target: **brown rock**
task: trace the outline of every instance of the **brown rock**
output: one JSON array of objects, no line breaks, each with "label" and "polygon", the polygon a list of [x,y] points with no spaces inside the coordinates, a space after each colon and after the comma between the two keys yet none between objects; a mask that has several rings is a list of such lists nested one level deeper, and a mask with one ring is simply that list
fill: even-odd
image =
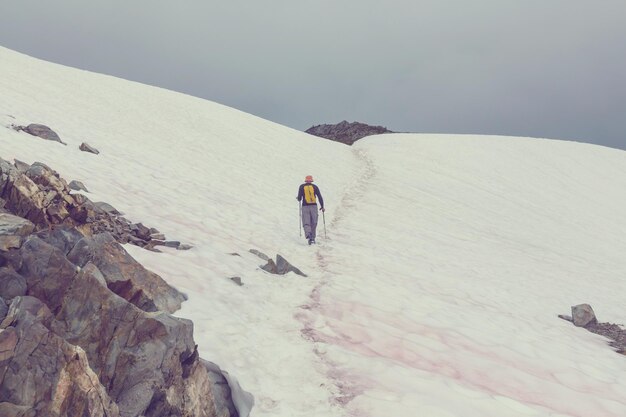
[{"label": "brown rock", "polygon": [[89,261],[99,268],[106,280],[109,289],[136,306],[145,311],[156,311],[161,310],[171,313],[179,309],[181,304],[186,298],[157,275],[147,270],[132,258],[115,240],[109,233],[104,233],[91,237],[85,237],[79,241],[68,255],[68,259],[75,264],[83,268]]}]

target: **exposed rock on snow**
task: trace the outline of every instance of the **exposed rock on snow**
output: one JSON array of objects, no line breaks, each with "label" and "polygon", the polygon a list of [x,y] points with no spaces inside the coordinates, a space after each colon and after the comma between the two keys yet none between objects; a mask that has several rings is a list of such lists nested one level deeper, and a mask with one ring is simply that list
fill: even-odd
[{"label": "exposed rock on snow", "polygon": [[585,327],[591,324],[597,324],[597,320],[594,312],[592,308],[589,304],[581,304],[571,307],[572,313],[572,319],[575,326],[581,327]]},{"label": "exposed rock on snow", "polygon": [[237,285],[239,286],[243,286],[244,285],[242,281],[241,277],[236,276],[228,278]]},{"label": "exposed rock on snow", "polygon": [[95,148],[84,142],[79,146],[79,148],[80,150],[86,152],[95,154],[99,154],[100,152]]},{"label": "exposed rock on snow", "polygon": [[622,354],[626,354],[626,331],[616,324],[608,323],[599,323],[591,306],[587,304],[580,304],[582,305],[572,306],[572,317],[564,315],[559,315],[560,318],[572,322],[579,327],[583,327],[590,332],[601,335],[611,340],[610,345],[615,348],[618,353]]},{"label": "exposed rock on snow", "polygon": [[[153,235],[159,231],[153,228],[149,228],[140,223],[134,224],[125,219],[117,209],[105,202],[93,202],[81,194],[70,194],[71,189],[84,188],[82,183],[73,180],[71,187],[57,172],[44,164],[36,162],[31,165],[20,163],[18,167],[0,158],[0,207],[12,212],[31,221],[37,230],[47,229],[59,225],[65,225],[79,229],[84,234],[89,235],[108,232],[120,243],[129,243],[150,249],[159,244],[165,244],[163,235],[163,242],[153,241]],[[187,249],[192,246],[172,242],[167,245],[181,249]]]},{"label": "exposed rock on snow", "polygon": [[[66,224],[37,232],[29,221],[5,214],[7,227],[0,228],[0,239],[13,234],[25,239],[19,249],[9,248],[0,254],[0,416],[66,416],[83,415],[107,417],[169,416],[232,417],[237,415],[233,396],[248,398],[236,382],[224,383],[229,378],[214,366],[210,367],[199,358],[193,338],[193,324],[189,321],[168,315],[179,307],[184,297],[155,274],[144,269],[108,234],[85,236],[76,228]],[[4,299],[12,303],[5,317]]]},{"label": "exposed rock on snow", "polygon": [[305,277],[308,276],[303,273],[297,268],[290,264],[285,258],[278,254],[277,254],[276,258],[276,262],[272,259],[268,258],[266,265],[262,266],[261,265],[261,269],[273,274],[283,275],[292,272]]},{"label": "exposed rock on snow", "polygon": [[256,255],[257,256],[263,260],[266,261],[270,260],[270,258],[268,256],[261,252],[255,249],[250,249],[249,252]]},{"label": "exposed rock on snow", "polygon": [[345,120],[337,124],[324,124],[314,126],[306,130],[306,133],[321,137],[346,144],[351,145],[358,140],[367,136],[386,133],[394,133],[385,127],[368,125],[363,123],[355,122],[350,123]]},{"label": "exposed rock on snow", "polygon": [[55,141],[64,144],[57,133],[47,126],[40,124],[30,124],[27,126],[16,126],[13,128],[17,131],[23,131],[31,135],[39,137],[46,140]]}]

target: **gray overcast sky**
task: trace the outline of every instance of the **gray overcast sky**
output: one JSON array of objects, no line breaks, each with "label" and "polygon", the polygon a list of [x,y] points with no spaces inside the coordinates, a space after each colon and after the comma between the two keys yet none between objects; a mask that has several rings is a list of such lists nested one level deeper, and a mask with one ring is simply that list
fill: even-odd
[{"label": "gray overcast sky", "polygon": [[626,149],[626,1],[622,0],[331,0],[178,0],[88,0],[0,0],[0,45],[44,59],[155,85],[203,97],[302,130],[314,124],[356,120],[386,126],[395,131],[498,134],[578,140]]}]

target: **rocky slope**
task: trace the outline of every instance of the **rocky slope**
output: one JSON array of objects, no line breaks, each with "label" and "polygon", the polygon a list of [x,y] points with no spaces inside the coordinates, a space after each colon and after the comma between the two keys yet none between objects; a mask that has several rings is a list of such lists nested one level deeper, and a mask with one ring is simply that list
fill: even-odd
[{"label": "rocky slope", "polygon": [[193,338],[193,322],[172,316],[185,297],[157,275],[145,269],[128,254],[117,240],[127,241],[124,233],[114,233],[120,220],[99,210],[84,196],[70,193],[66,182],[45,165],[19,166],[0,159],[0,415],[4,417],[66,416],[147,417],[168,416],[230,417],[239,416],[231,395],[247,395],[241,391],[233,392],[224,374],[215,365],[200,359]]},{"label": "rocky slope", "polygon": [[350,123],[345,120],[337,124],[324,124],[314,126],[306,130],[306,133],[321,137],[346,144],[351,145],[358,140],[364,137],[374,135],[386,133],[394,133],[385,127],[379,126],[373,126],[358,122],[354,122]]}]

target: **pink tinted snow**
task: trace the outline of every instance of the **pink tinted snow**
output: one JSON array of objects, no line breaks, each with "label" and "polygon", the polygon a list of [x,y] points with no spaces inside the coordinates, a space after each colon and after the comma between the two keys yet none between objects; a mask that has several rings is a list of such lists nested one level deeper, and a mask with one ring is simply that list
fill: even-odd
[{"label": "pink tinted snow", "polygon": [[[390,362],[388,366],[398,365],[452,379],[465,386],[492,396],[503,396],[530,406],[539,406],[556,413],[574,417],[624,417],[603,406],[605,402],[613,403],[623,410],[626,405],[626,397],[613,392],[609,385],[596,381],[578,369],[570,368],[566,370],[570,384],[555,377],[555,373],[563,372],[562,368],[553,368],[507,348],[505,340],[502,346],[486,347],[452,329],[426,325],[409,320],[394,312],[386,312],[360,303],[335,300],[331,302],[321,303],[322,285],[311,293],[311,302],[296,316],[304,325],[302,332],[304,337],[312,341],[336,346],[365,357],[381,359]],[[354,371],[351,380],[352,388],[345,389],[340,402],[345,404],[374,384],[366,375],[360,375],[362,381],[368,380],[368,384],[358,384],[359,377]],[[338,382],[346,371],[324,358],[329,369],[329,376]],[[324,326],[314,326],[321,321],[319,315],[323,317]]]}]

